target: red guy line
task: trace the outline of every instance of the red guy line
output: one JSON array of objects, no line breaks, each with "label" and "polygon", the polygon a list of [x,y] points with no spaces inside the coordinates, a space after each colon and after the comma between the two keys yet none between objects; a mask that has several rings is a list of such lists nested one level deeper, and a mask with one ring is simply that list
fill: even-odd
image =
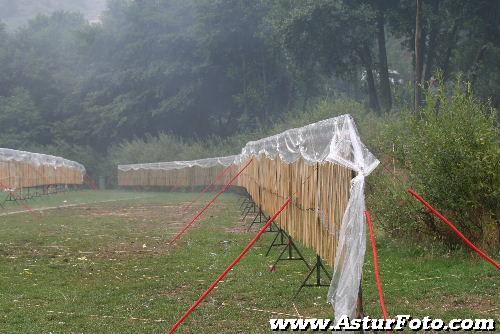
[{"label": "red guy line", "polygon": [[376,240],[374,231],[374,227],[371,216],[369,211],[364,212],[366,220],[368,225],[370,234],[370,238],[373,254],[373,259],[375,275],[376,283],[378,291],[380,304],[384,318],[384,319],[388,319],[389,315],[385,305],[385,301],[384,300],[382,283],[380,275],[380,268],[378,258],[378,253],[376,244]]},{"label": "red guy line", "polygon": [[477,247],[466,237],[456,228],[456,226],[437,210],[433,207],[426,201],[424,200],[422,196],[415,192],[413,189],[410,188],[406,190],[414,197],[424,205],[428,210],[451,228],[464,242],[480,256],[488,262],[490,263],[498,269],[500,269],[500,265],[483,251]]},{"label": "red guy line", "polygon": [[272,217],[268,221],[260,230],[252,240],[251,240],[240,254],[224,271],[210,286],[199,298],[175,324],[171,328],[168,333],[171,334],[175,333],[182,324],[190,315],[206,298],[217,286],[238,263],[244,258],[249,251],[260,238],[264,234],[268,228],[274,221],[285,209],[291,202],[292,198],[290,197]]},{"label": "red guy line", "polygon": [[205,187],[198,195],[195,199],[190,202],[185,208],[181,209],[182,211],[187,212],[192,206],[194,204],[198,201],[205,192],[209,189],[221,178],[231,169],[235,166],[233,165],[231,165],[225,168],[218,174],[213,182]]},{"label": "red guy line", "polygon": [[180,238],[181,235],[185,233],[196,221],[217,199],[220,195],[226,191],[231,185],[243,172],[253,161],[253,159],[252,159],[246,164],[245,164],[243,168],[231,179],[229,183],[228,183],[215,195],[210,202],[203,207],[189,223],[187,223],[184,227],[178,234],[173,237],[169,243],[169,245],[173,243]]},{"label": "red guy line", "polygon": [[91,190],[97,191],[98,189],[97,183],[87,174],[85,174],[84,179],[89,186],[93,189]]}]

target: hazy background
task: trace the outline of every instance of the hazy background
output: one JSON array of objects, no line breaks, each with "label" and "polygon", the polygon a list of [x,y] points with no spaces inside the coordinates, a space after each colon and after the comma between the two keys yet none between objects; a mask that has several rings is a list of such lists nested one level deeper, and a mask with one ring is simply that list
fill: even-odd
[{"label": "hazy background", "polygon": [[[193,159],[239,153],[246,141],[342,114],[352,114],[364,141],[385,165],[369,177],[368,200],[388,233],[397,236],[405,223],[405,230],[444,239],[453,246],[456,240],[438,230],[436,223],[408,201],[405,190],[409,186],[419,190],[440,208],[446,208],[472,239],[498,242],[499,184],[500,150],[497,109],[500,104],[500,0],[422,0],[419,52],[415,50],[416,0],[107,0],[0,0],[0,147],[59,155],[83,163],[92,177],[105,176],[113,183],[117,163],[151,162]],[[396,172],[409,184],[399,185],[385,170]],[[422,87],[426,94],[415,102],[416,87]],[[415,78],[422,76],[422,85],[415,85]],[[423,66],[415,66],[417,55]]]},{"label": "hazy background", "polygon": [[106,4],[106,0],[0,0],[0,19],[7,25],[9,29],[14,29],[19,27],[24,24],[30,19],[39,14],[47,14],[55,11],[62,10],[66,11],[79,12],[83,13],[86,19],[92,21],[98,20],[101,13],[105,8]]}]

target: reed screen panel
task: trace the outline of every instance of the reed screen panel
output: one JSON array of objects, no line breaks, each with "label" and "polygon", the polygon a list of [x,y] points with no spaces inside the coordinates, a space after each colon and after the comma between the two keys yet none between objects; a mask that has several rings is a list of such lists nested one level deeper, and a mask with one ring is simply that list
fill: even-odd
[{"label": "reed screen panel", "polygon": [[4,189],[18,189],[51,185],[79,185],[83,183],[85,174],[85,168],[81,165],[72,161],[57,157],[46,155],[7,149],[0,149],[0,187]]}]

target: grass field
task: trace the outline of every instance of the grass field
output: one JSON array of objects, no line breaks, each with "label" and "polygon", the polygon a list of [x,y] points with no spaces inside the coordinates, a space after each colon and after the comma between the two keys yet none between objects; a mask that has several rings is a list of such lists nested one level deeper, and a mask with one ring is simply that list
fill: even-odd
[{"label": "grass field", "polygon": [[[240,252],[252,236],[239,221],[238,198],[235,194],[222,195],[219,206],[211,209],[175,247],[169,248],[167,242],[189,216],[179,212],[179,207],[192,198],[193,194],[141,193],[114,191],[84,191],[55,195],[28,203],[35,208],[76,205],[31,213],[3,214],[24,209],[14,204],[0,210],[0,333],[164,333]],[[387,305],[391,314],[406,314],[445,318],[485,317],[499,319],[500,275],[492,266],[477,258],[461,252],[447,253],[438,248],[418,247],[379,239],[379,253]],[[268,318],[301,316],[332,318],[332,309],[326,302],[327,288],[307,288],[297,298],[293,297],[306,272],[305,264],[298,262],[281,262],[274,273],[268,270],[279,250],[273,250],[268,258],[264,256],[273,235],[267,234],[229,275],[180,329],[179,333],[268,333]],[[368,246],[363,281],[365,312],[371,316],[380,316],[370,251]],[[303,251],[312,264],[314,254],[302,247]]]}]

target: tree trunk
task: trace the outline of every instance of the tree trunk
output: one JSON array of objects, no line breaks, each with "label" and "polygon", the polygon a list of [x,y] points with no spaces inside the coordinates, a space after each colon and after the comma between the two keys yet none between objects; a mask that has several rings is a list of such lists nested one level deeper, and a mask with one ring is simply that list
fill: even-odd
[{"label": "tree trunk", "polygon": [[358,51],[358,54],[365,68],[369,99],[369,104],[370,108],[378,113],[380,111],[380,107],[376,90],[375,86],[375,82],[373,74],[373,64],[370,50],[367,46],[363,46],[361,50]]},{"label": "tree trunk", "polygon": [[360,84],[360,80],[359,76],[358,67],[355,63],[353,69],[353,70],[350,76],[351,77],[350,81],[352,89],[352,95],[355,99],[359,99],[362,94],[361,91]]},{"label": "tree trunk", "polygon": [[287,102],[287,106],[286,110],[289,111],[290,111],[293,109],[294,105],[293,82],[291,78],[287,74],[286,81],[286,86]]},{"label": "tree trunk", "polygon": [[242,54],[242,68],[243,76],[242,74],[243,84],[243,92],[242,90],[243,95],[244,111],[246,115],[247,111],[247,78],[246,59],[245,54]]},{"label": "tree trunk", "polygon": [[[437,20],[431,21],[431,27],[429,35],[429,44],[426,57],[424,76],[424,80],[425,82],[429,81],[433,73],[434,69],[434,62],[436,54],[437,44],[437,39],[441,25],[441,20],[438,18]],[[432,10],[435,15],[438,15],[439,11],[439,0],[432,1]]]},{"label": "tree trunk", "polygon": [[[264,54],[262,56],[262,78],[263,82],[264,92],[268,93],[267,83],[267,79],[266,62],[266,58]],[[262,120],[267,119],[268,115],[268,113],[269,103],[264,103]],[[267,97],[266,95],[266,99],[267,101]]]},{"label": "tree trunk", "polygon": [[380,94],[381,104],[384,109],[389,110],[391,109],[392,105],[391,87],[390,85],[388,68],[387,59],[386,44],[385,35],[385,19],[383,11],[383,7],[379,1],[379,6],[377,16],[377,33],[379,56],[379,64],[380,86]]},{"label": "tree trunk", "polygon": [[480,65],[488,48],[489,48],[489,44],[483,44],[479,49],[476,54],[475,59],[468,72],[468,76],[471,83],[474,84],[476,80]]},{"label": "tree trunk", "polygon": [[450,74],[450,64],[452,52],[456,44],[456,37],[458,29],[458,20],[455,20],[454,25],[453,23],[452,29],[447,39],[448,41],[448,45],[444,56],[442,62],[443,79],[445,82],[448,78]]},{"label": "tree trunk", "polygon": [[422,83],[423,65],[422,24],[422,4],[423,0],[416,0],[416,15],[415,38],[415,96],[414,107],[415,111],[418,111],[421,105],[422,95]]}]

